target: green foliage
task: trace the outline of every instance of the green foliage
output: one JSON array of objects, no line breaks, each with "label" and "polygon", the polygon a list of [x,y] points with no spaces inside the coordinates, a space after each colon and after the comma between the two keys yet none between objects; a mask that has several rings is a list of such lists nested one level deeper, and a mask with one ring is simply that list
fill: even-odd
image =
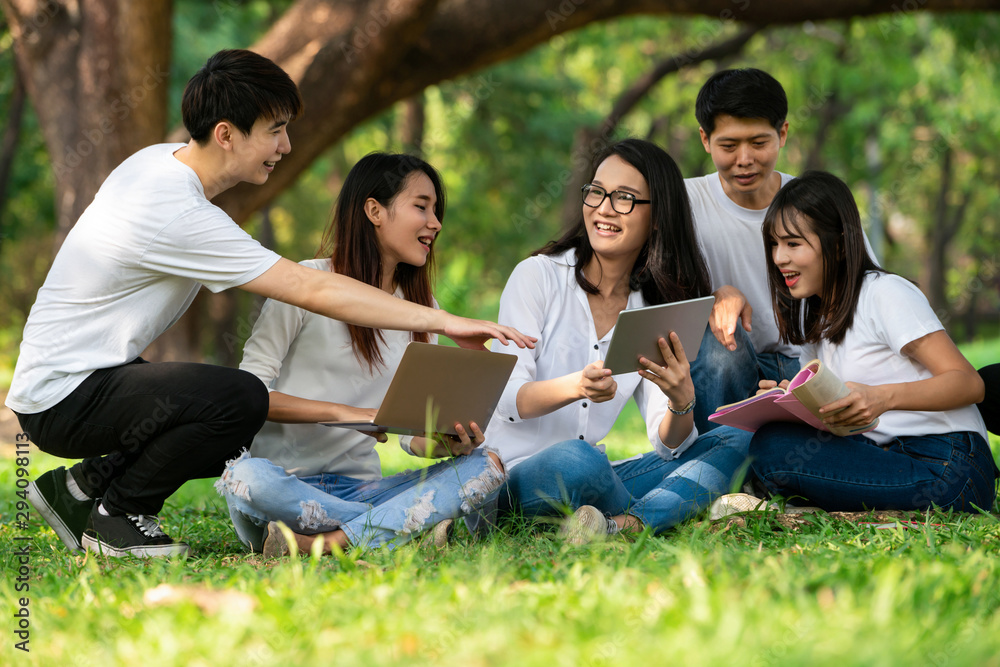
[{"label": "green foliage", "polygon": [[[1000,98],[996,87],[1000,14],[897,13],[860,20],[820,22],[770,28],[753,38],[739,56],[682,69],[660,81],[619,123],[619,134],[652,138],[667,147],[687,176],[707,173],[713,167],[699,140],[693,108],[699,86],[718,67],[755,66],[774,73],[788,91],[790,132],[778,169],[797,174],[813,155],[819,166],[845,178],[855,192],[867,222],[879,218],[886,224],[889,242],[882,263],[928,288],[925,261],[930,251],[928,230],[938,223],[935,215],[944,150],[952,151],[954,171],[948,202],[953,211],[965,200],[964,221],[948,258],[945,323],[954,333],[962,330],[968,311],[995,313],[1000,307],[996,286],[1000,275],[1000,164]],[[500,292],[513,266],[558,233],[563,205],[578,196],[565,188],[570,167],[589,156],[573,150],[578,128],[598,126],[624,91],[659,62],[683,62],[739,30],[739,24],[721,19],[633,16],[589,26],[562,36],[516,59],[425,90],[424,157],[442,172],[450,200],[444,229],[438,241],[438,299],[444,308],[478,317],[495,317]],[[0,313],[0,327],[22,323],[45,269],[47,236],[53,225],[52,180],[37,122],[29,109],[9,199],[1,213],[6,246],[0,252],[0,299],[11,307]],[[314,256],[344,175],[359,158],[373,150],[400,150],[401,108],[392,108],[356,128],[271,204],[268,214],[277,252],[297,260]],[[253,44],[293,0],[177,0],[174,17],[174,56],[170,95],[171,125],[178,125],[180,94],[187,79],[215,49]],[[0,72],[12,62],[9,33],[0,34]],[[0,75],[0,110],[7,107],[11,81]],[[258,238],[266,236],[261,215],[246,225]],[[872,146],[879,157],[874,164],[867,151]],[[253,317],[244,309],[241,322]]]}]

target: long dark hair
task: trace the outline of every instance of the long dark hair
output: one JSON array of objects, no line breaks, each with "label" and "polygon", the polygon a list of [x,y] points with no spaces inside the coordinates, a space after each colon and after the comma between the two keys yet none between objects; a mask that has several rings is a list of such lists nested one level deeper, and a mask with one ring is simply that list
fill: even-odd
[{"label": "long dark hair", "polygon": [[[762,228],[763,239],[768,260],[768,277],[777,325],[783,342],[799,345],[828,339],[835,344],[840,344],[851,327],[866,272],[873,271],[883,272],[869,255],[866,247],[858,209],[849,187],[834,175],[821,171],[807,171],[781,188],[768,208]],[[807,230],[819,236],[820,252],[823,261],[823,294],[803,299],[793,298],[772,256],[771,247],[782,228],[803,237]]]},{"label": "long dark hair", "polygon": [[[640,290],[647,303],[652,305],[705,296],[712,292],[708,268],[696,241],[689,198],[680,171],[672,158],[656,144],[638,139],[626,139],[604,149],[595,157],[590,176],[592,180],[599,165],[611,155],[617,156],[638,170],[649,186],[651,203],[650,234],[634,264],[630,275],[629,286],[632,291]],[[576,250],[577,260],[575,274],[578,284],[586,293],[597,294],[599,289],[585,277],[583,270],[594,255],[583,217],[581,204],[581,214],[578,222],[560,238],[535,251],[532,255],[555,255],[570,249]]]},{"label": "long dark hair", "polygon": [[[404,190],[411,176],[421,172],[427,175],[434,187],[436,196],[434,213],[443,224],[445,209],[445,194],[439,173],[425,161],[412,155],[375,152],[366,156],[356,163],[347,176],[335,205],[331,221],[324,233],[317,257],[330,258],[333,271],[376,287],[382,284],[382,270],[381,251],[374,227],[365,212],[365,203],[370,197],[389,210],[395,197]],[[425,264],[419,267],[402,263],[397,264],[394,280],[400,287],[406,300],[425,306],[433,306],[431,285],[434,262],[433,243]],[[367,363],[370,371],[377,365],[383,365],[381,347],[385,341],[381,330],[348,324],[355,356]],[[414,332],[413,339],[420,342],[428,342],[430,336],[424,332]]]}]

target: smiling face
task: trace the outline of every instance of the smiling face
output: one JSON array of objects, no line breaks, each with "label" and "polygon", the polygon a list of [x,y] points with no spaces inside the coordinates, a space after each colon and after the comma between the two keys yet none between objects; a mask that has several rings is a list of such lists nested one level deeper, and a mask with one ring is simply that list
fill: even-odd
[{"label": "smiling face", "polygon": [[771,240],[771,258],[783,277],[785,284],[793,298],[801,299],[816,296],[822,297],[824,278],[824,262],[821,243],[818,235],[813,231],[812,221],[806,216],[793,209],[784,211],[774,227],[775,235]]},{"label": "smiling face", "polygon": [[750,119],[721,114],[715,118],[715,128],[709,137],[700,127],[700,133],[705,150],[711,155],[714,164],[720,175],[724,191],[734,202],[745,208],[757,210],[767,208],[781,184],[779,175],[774,171],[779,153],[786,141],[788,122],[782,125],[780,132],[765,119]]},{"label": "smiling face", "polygon": [[383,279],[391,280],[399,263],[420,267],[426,263],[433,243],[442,226],[435,213],[437,198],[434,184],[423,171],[414,171],[407,176],[404,186],[390,202],[387,209],[372,198],[366,200],[365,211],[375,228],[382,259]]},{"label": "smiling face", "polygon": [[255,123],[249,136],[245,136],[233,126],[230,131],[232,139],[232,151],[235,159],[233,165],[236,172],[236,182],[265,183],[282,156],[290,152],[291,148],[287,132],[288,119],[278,120],[259,118]]},{"label": "smiling face", "polygon": [[[618,213],[612,206],[610,197],[606,197],[598,207],[582,206],[585,225],[590,243],[596,255],[603,260],[619,260],[631,267],[639,255],[650,234],[651,222],[651,204],[635,204],[633,210],[627,214]],[[633,194],[636,199],[647,200],[651,198],[647,181],[637,169],[617,155],[612,155],[601,162],[592,181],[607,192],[622,191]]]}]

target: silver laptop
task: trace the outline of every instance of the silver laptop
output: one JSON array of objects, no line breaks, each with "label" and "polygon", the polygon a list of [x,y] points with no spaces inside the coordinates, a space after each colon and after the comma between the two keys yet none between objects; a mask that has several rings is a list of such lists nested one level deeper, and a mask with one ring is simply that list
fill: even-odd
[{"label": "silver laptop", "polygon": [[711,296],[700,298],[641,308],[621,311],[617,319],[604,365],[616,374],[631,372],[641,369],[637,359],[641,355],[662,366],[664,362],[657,343],[659,337],[667,338],[671,331],[677,332],[688,360],[693,361],[697,356],[715,299]]},{"label": "silver laptop", "polygon": [[430,432],[456,436],[455,422],[467,429],[470,422],[475,422],[484,432],[517,361],[516,355],[502,354],[411,341],[407,346],[375,418],[367,422],[322,422],[328,426],[342,427],[367,432],[385,432],[406,435],[425,435]]}]

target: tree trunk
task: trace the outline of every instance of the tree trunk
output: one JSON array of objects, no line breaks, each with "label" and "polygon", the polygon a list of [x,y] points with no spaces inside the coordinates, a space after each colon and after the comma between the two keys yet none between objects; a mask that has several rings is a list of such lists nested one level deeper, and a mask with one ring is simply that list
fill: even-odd
[{"label": "tree trunk", "polygon": [[162,140],[166,129],[171,37],[172,0],[0,0],[10,24],[16,58],[30,98],[33,102],[56,175],[57,217],[56,249],[110,172],[125,158],[142,147]]},{"label": "tree trunk", "polygon": [[425,124],[425,107],[422,93],[419,93],[409,98],[403,103],[402,115],[400,125],[400,142],[404,152],[421,157],[423,156],[423,147]]},{"label": "tree trunk", "polygon": [[10,106],[7,116],[7,122],[0,143],[0,252],[2,249],[4,236],[3,223],[3,213],[6,203],[6,195],[18,142],[22,123],[25,99],[25,91],[19,71],[15,67],[13,89],[11,95]]}]

